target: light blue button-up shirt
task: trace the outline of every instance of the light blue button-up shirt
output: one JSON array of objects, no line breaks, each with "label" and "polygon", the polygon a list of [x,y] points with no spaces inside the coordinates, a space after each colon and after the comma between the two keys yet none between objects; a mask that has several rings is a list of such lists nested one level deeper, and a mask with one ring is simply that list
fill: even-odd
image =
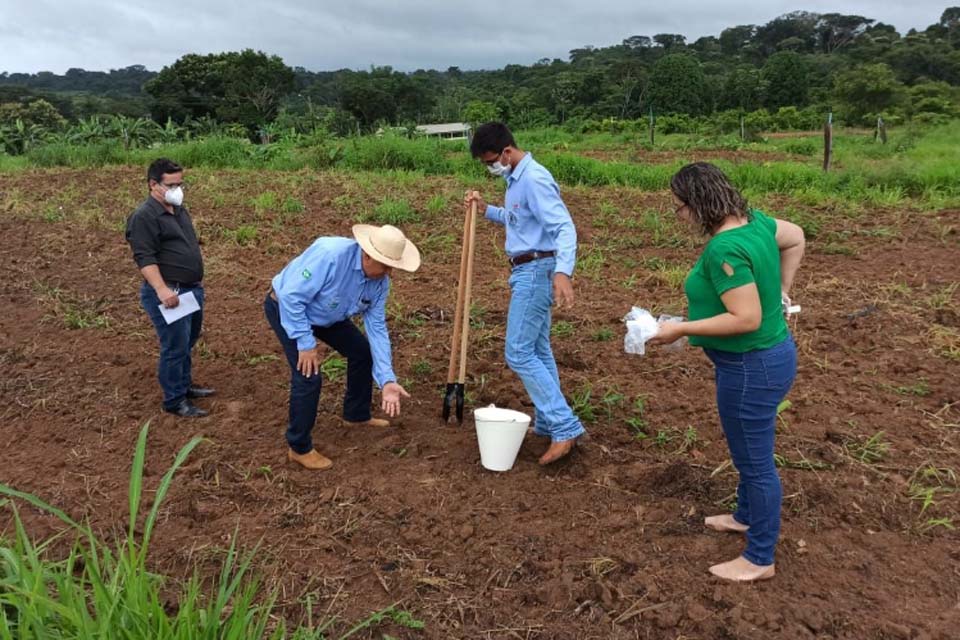
[{"label": "light blue button-up shirt", "polygon": [[555,272],[560,272],[572,276],[576,260],[577,234],[570,213],[561,198],[558,185],[548,170],[534,160],[529,151],[506,178],[507,186],[504,207],[488,206],[484,216],[494,222],[506,226],[505,250],[508,256],[513,257],[534,251],[557,251]]},{"label": "light blue button-up shirt", "polygon": [[355,240],[337,237],[323,237],[317,239],[305,252],[291,261],[271,282],[278,299],[281,325],[291,339],[296,341],[298,350],[307,350],[316,347],[316,339],[312,332],[312,326],[327,327],[357,315],[362,315],[373,361],[373,377],[379,387],[396,380],[392,365],[391,347],[387,330],[385,306],[390,284],[389,276],[378,279],[368,279],[362,269],[362,250]]}]

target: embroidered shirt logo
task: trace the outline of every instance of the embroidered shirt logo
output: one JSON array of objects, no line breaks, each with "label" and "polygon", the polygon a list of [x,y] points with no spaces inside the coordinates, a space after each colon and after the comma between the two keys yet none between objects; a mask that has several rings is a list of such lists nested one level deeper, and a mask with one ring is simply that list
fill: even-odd
[{"label": "embroidered shirt logo", "polygon": [[312,275],[309,269],[304,269],[301,274],[304,279],[310,279],[311,275]]}]

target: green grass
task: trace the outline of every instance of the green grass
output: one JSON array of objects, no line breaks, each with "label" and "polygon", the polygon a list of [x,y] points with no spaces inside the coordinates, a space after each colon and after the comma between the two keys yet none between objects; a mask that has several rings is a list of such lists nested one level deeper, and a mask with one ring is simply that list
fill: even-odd
[{"label": "green grass", "polygon": [[413,363],[412,370],[413,375],[420,378],[425,378],[431,375],[433,371],[433,367],[429,360],[421,359]]},{"label": "green grass", "polygon": [[889,451],[889,443],[884,440],[884,431],[879,431],[872,436],[865,438],[852,439],[846,442],[844,446],[849,456],[858,461],[865,464],[874,464],[883,460]]},{"label": "green grass", "polygon": [[[532,151],[562,185],[624,186],[646,191],[666,191],[671,176],[686,160],[684,152],[696,149],[742,149],[759,152],[792,153],[798,160],[736,162],[720,159],[716,162],[742,191],[753,197],[773,193],[791,195],[806,205],[841,204],[851,207],[900,207],[913,199],[943,208],[960,204],[960,120],[934,127],[903,126],[892,132],[889,145],[876,145],[869,136],[840,134],[835,137],[835,169],[823,173],[818,158],[820,141],[816,138],[772,139],[766,142],[745,144],[726,136],[676,135],[660,137],[655,149],[677,152],[668,162],[658,164],[647,161],[603,161],[581,155],[582,150],[624,151],[614,157],[628,157],[641,143],[634,133],[572,134],[559,128],[515,132],[520,145]],[[390,173],[393,185],[408,186],[432,175],[454,176],[473,188],[481,181],[492,184],[481,163],[472,159],[463,144],[451,145],[432,140],[385,135],[311,141],[288,140],[260,146],[238,137],[212,137],[125,151],[117,141],[83,145],[52,143],[33,148],[24,156],[0,156],[0,171],[18,171],[32,167],[94,168],[109,165],[144,166],[158,155],[172,157],[188,168],[271,170],[334,169],[357,175],[367,172]],[[599,225],[605,225],[614,214],[615,204],[598,205]],[[439,212],[442,200],[434,199],[426,209],[432,214]]]},{"label": "green grass", "polygon": [[253,225],[241,225],[233,229],[226,229],[223,231],[224,237],[240,246],[247,246],[251,244],[256,240],[258,233],[257,227]]},{"label": "green grass", "polygon": [[551,336],[559,338],[566,338],[575,334],[575,324],[565,320],[559,320],[561,321],[554,322],[551,328]]},{"label": "green grass", "polygon": [[[141,500],[150,493],[143,484],[149,422],[139,432],[130,473],[126,535],[113,545],[97,537],[90,526],[76,522],[68,514],[36,497],[0,483],[0,495],[8,497],[7,507],[12,511],[13,536],[0,540],[0,639],[67,638],[192,640],[202,638],[286,639],[321,639],[337,620],[331,617],[313,624],[311,608],[308,603],[309,627],[293,627],[291,635],[277,605],[278,591],[265,592],[250,569],[257,550],[242,555],[237,548],[235,534],[223,555],[219,574],[211,580],[202,580],[196,572],[183,584],[147,570],[147,559],[155,527],[161,515],[161,507],[178,470],[203,439],[195,436],[181,448],[155,489],[149,510],[141,520]],[[41,543],[34,542],[28,534],[16,506],[19,501],[58,519],[67,530]],[[390,607],[376,612],[337,637],[344,639],[388,621],[411,630],[424,629],[424,624],[405,611]],[[55,554],[53,546],[73,531],[74,541],[65,554]],[[172,596],[177,605],[167,605]]]},{"label": "green grass", "polygon": [[293,214],[302,213],[305,209],[304,204],[296,198],[292,196],[287,196],[284,200],[281,209],[284,214]]},{"label": "green grass", "polygon": [[68,329],[109,328],[109,320],[106,316],[99,314],[92,310],[66,305],[62,311],[64,323]]},{"label": "green grass", "polygon": [[277,193],[273,191],[266,191],[250,199],[256,215],[261,216],[266,213],[272,212],[277,210],[279,206],[279,198]]},{"label": "green grass", "polygon": [[596,279],[601,276],[601,272],[606,261],[604,253],[599,247],[593,247],[582,254],[578,261],[577,267],[580,274],[589,279]]},{"label": "green grass", "polygon": [[573,393],[571,407],[574,413],[582,422],[590,424],[596,420],[596,408],[592,401],[592,389],[588,384],[584,384]]},{"label": "green grass", "polygon": [[420,221],[420,216],[406,200],[386,197],[370,212],[366,214],[361,214],[360,221],[365,222],[374,222],[381,225],[388,224],[396,226]]},{"label": "green grass", "polygon": [[330,355],[321,363],[320,370],[323,377],[326,381],[334,382],[342,378],[346,375],[347,367],[347,363],[346,359],[337,355]]},{"label": "green grass", "polygon": [[435,195],[427,202],[426,209],[431,215],[437,215],[442,213],[449,208],[448,198],[440,194]]},{"label": "green grass", "polygon": [[612,329],[605,327],[599,329],[592,334],[592,339],[597,342],[606,342],[612,340],[614,336],[614,333]]}]

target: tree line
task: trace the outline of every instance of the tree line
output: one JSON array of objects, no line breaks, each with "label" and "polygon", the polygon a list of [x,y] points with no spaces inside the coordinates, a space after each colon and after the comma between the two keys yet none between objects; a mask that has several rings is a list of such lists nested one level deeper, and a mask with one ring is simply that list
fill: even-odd
[{"label": "tree line", "polygon": [[102,114],[154,121],[157,128],[177,126],[184,130],[215,120],[262,142],[281,132],[323,130],[339,135],[370,131],[386,125],[407,127],[429,122],[504,120],[516,128],[562,125],[575,130],[612,129],[653,116],[678,130],[709,122],[723,129],[736,126],[742,115],[759,128],[807,127],[832,110],[837,121],[854,125],[870,125],[879,115],[892,124],[902,120],[940,121],[960,114],[960,7],[949,7],[935,24],[902,35],[892,26],[858,15],[794,11],[760,25],[736,25],[689,43],[682,34],[633,35],[610,47],[585,46],[570,51],[567,59],[542,59],[531,65],[511,64],[497,70],[469,71],[456,68],[400,72],[386,65],[365,70],[312,71],[287,65],[280,57],[252,50],[204,55],[188,54],[156,73],[137,65],[107,72],[70,69],[64,75],[0,73],[0,127],[59,129]]}]

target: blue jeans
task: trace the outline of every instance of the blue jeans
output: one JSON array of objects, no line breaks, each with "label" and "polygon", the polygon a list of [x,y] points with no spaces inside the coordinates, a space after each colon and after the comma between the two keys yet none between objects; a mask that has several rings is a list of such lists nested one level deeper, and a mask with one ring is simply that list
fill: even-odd
[{"label": "blue jeans", "polygon": [[772,348],[742,353],[735,353],[709,349],[704,350],[715,366],[718,412],[734,465],[740,474],[737,496],[737,506],[733,516],[736,521],[748,526],[746,551],[742,555],[753,564],[765,566],[773,564],[775,547],[779,536],[782,488],[774,460],[774,448],[777,408],[792,386],[797,371],[797,352],[792,336]]},{"label": "blue jeans", "polygon": [[[267,320],[280,342],[291,370],[289,405],[289,419],[286,438],[291,449],[300,454],[308,453],[313,447],[311,433],[316,420],[322,384],[322,374],[317,374],[308,378],[302,375],[297,369],[299,354],[296,341],[289,338],[280,321],[278,302],[268,295],[264,302],[264,309]],[[334,349],[347,359],[347,380],[343,406],[343,419],[353,422],[362,422],[371,419],[372,377],[372,356],[367,338],[351,321],[347,320],[325,327],[312,326],[313,335]]]},{"label": "blue jeans", "polygon": [[586,431],[567,403],[561,390],[558,372],[550,344],[551,312],[553,301],[553,278],[556,258],[544,258],[526,263],[514,268],[509,279],[512,294],[508,311],[505,356],[506,363],[519,377],[535,407],[535,430],[542,435],[549,435],[555,443],[577,438]]},{"label": "blue jeans", "polygon": [[155,328],[160,342],[160,351],[158,365],[158,379],[163,392],[163,406],[167,409],[174,409],[186,398],[186,394],[192,383],[191,364],[191,351],[201,334],[204,300],[204,290],[202,286],[178,289],[181,295],[192,291],[201,309],[168,325],[159,310],[160,301],[155,291],[148,283],[144,282],[141,287],[140,294],[141,303]]}]

